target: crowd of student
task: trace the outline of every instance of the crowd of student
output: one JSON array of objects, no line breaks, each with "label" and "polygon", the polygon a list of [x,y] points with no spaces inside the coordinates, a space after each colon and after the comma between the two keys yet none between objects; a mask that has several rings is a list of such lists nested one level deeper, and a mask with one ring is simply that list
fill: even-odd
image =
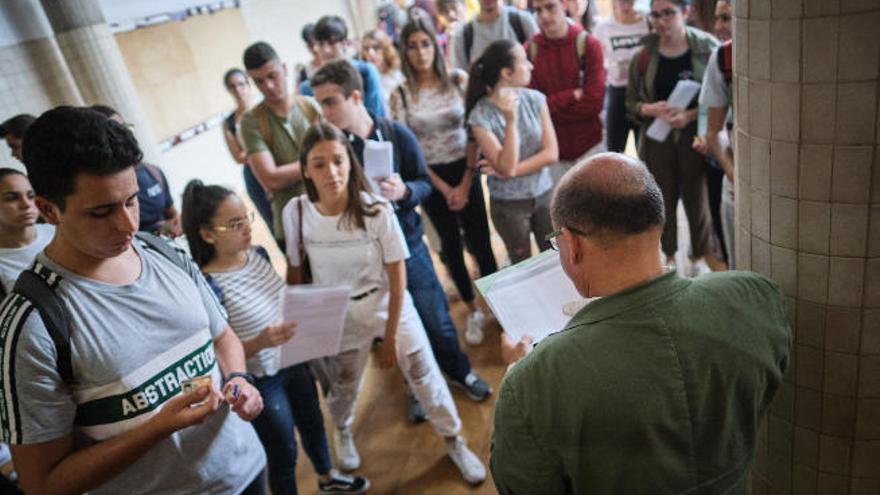
[{"label": "crowd of student", "polygon": [[[733,162],[727,133],[729,124],[730,51],[716,37],[689,24],[689,0],[653,0],[648,13],[635,10],[633,0],[613,0],[613,16],[596,22],[583,1],[531,0],[527,10],[496,0],[483,0],[469,22],[463,0],[416,1],[405,13],[383,9],[379,28],[365,33],[355,51],[344,20],[328,15],[305,27],[301,35],[313,58],[291,75],[270,44],[258,41],[243,52],[243,67],[228,70],[222,80],[237,105],[222,126],[234,162],[241,164],[247,193],[289,261],[285,281],[275,273],[264,248],[251,244],[254,216],[232,190],[195,180],[187,184],[179,214],[161,169],[144,162],[123,117],[110,107],[58,108],[39,118],[21,115],[0,124],[0,132],[31,176],[8,169],[0,170],[0,290],[10,293],[20,272],[30,267],[66,301],[74,323],[93,335],[66,335],[78,385],[67,390],[52,325],[39,303],[35,314],[21,294],[8,297],[0,309],[1,347],[30,355],[3,359],[2,439],[13,444],[23,483],[38,493],[52,482],[96,493],[163,491],[177,482],[184,491],[261,493],[263,457],[252,453],[251,464],[220,474],[224,449],[253,450],[240,419],[251,422],[264,449],[271,493],[296,493],[297,430],[318,477],[321,493],[364,493],[371,482],[334,470],[354,471],[362,464],[352,433],[356,400],[369,354],[378,344],[382,367],[398,366],[406,380],[409,418],[431,423],[466,481],[479,484],[487,470],[459,434],[462,425],[447,384],[462,388],[471,399],[481,402],[493,393],[461,349],[445,293],[425,243],[426,231],[468,311],[464,341],[479,346],[486,317],[478,305],[464,253],[471,253],[482,277],[499,269],[490,240],[490,218],[512,264],[531,257],[533,239],[541,251],[551,246],[551,191],[571,166],[605,150],[624,151],[630,131],[666,202],[662,250],[671,269],[677,252],[676,205],[681,198],[691,230],[689,276],[733,263]],[[285,284],[347,284],[354,287],[338,355],[281,369],[278,346],[295,336],[295,322],[282,322],[277,300]],[[213,375],[236,416],[214,414],[222,394],[202,390],[171,399],[173,394],[146,392],[147,382],[205,347],[215,347],[201,374]],[[170,237],[185,235],[194,266],[182,277],[152,238],[90,233],[88,221],[112,217],[117,232],[136,220],[135,230]],[[189,304],[193,322],[174,338],[151,329],[146,348],[140,339],[111,332],[115,321],[156,329],[181,304]],[[394,173],[372,187],[361,169],[369,140],[390,148]],[[198,473],[173,465],[187,442],[205,443],[193,431],[223,439],[198,459]],[[684,109],[665,103],[682,78],[704,83],[701,96]],[[718,0],[714,33],[730,39],[729,1]],[[139,414],[134,418],[101,410],[114,397],[130,398]],[[334,463],[321,414],[316,379],[324,393],[333,424]],[[659,118],[673,128],[665,142],[646,137],[647,128]],[[505,356],[520,357],[529,347],[502,339]],[[181,471],[178,478],[155,479],[153,463]],[[107,464],[73,473],[97,455],[117,456]],[[109,180],[134,162],[133,176],[110,184]],[[79,174],[97,178],[93,190],[84,191]],[[70,206],[78,201],[89,208],[77,219]],[[150,301],[150,311],[137,309],[138,296]],[[185,298],[169,293],[169,287],[184,287]],[[258,104],[250,90],[252,82],[263,98]],[[156,303],[154,291],[174,300]],[[113,258],[112,274],[100,262]],[[140,265],[123,254],[139,253]],[[113,283],[135,288],[116,292]],[[82,359],[100,363],[93,371]]]}]

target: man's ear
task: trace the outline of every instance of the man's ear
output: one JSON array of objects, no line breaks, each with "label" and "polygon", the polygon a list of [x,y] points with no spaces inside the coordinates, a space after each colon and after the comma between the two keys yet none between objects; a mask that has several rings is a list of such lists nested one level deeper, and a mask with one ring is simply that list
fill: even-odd
[{"label": "man's ear", "polygon": [[59,206],[44,197],[36,196],[34,199],[36,205],[41,215],[46,221],[48,223],[52,225],[59,225],[60,221],[61,210]]},{"label": "man's ear", "polygon": [[585,255],[585,247],[583,244],[584,238],[571,232],[569,229],[563,227],[561,236],[564,238],[564,241],[568,247],[567,251],[567,255],[569,263],[572,266],[579,264]]},{"label": "man's ear", "polygon": [[356,89],[354,90],[353,90],[350,96],[354,101],[354,103],[358,104],[362,102],[363,100],[363,95],[361,91]]}]

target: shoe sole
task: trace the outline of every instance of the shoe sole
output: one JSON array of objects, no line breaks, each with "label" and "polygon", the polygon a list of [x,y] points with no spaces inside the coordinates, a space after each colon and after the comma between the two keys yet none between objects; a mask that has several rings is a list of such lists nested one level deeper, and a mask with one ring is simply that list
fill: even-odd
[{"label": "shoe sole", "polygon": [[468,398],[476,402],[482,402],[489,398],[492,394],[493,390],[490,386],[488,394],[484,397],[482,397],[472,393],[465,385],[453,380],[448,381],[455,387],[461,390],[465,393]]},{"label": "shoe sole", "polygon": [[370,481],[365,479],[365,484],[360,490],[354,491],[321,491],[319,486],[319,493],[324,494],[338,494],[357,495],[361,495],[369,491],[370,487]]}]

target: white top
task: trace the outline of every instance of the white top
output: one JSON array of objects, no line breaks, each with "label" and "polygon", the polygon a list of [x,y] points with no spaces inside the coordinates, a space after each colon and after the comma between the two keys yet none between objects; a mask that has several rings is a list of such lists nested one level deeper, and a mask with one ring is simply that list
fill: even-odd
[{"label": "white top", "polygon": [[26,246],[18,248],[0,248],[0,282],[7,293],[11,290],[19,274],[30,266],[39,252],[41,252],[52,239],[56,228],[52,225],[46,224],[35,224],[36,237],[33,243]]},{"label": "white top", "polygon": [[400,69],[394,69],[386,73],[380,73],[380,82],[382,87],[383,97],[383,101],[387,104],[389,97],[396,89],[399,85],[405,81],[405,77]]},{"label": "white top", "polygon": [[721,49],[721,45],[718,48],[712,51],[705,70],[699,100],[700,104],[707,107],[727,107],[729,103],[728,98],[728,86],[723,73],[718,64],[718,53]]},{"label": "white top", "polygon": [[409,258],[409,252],[397,219],[388,202],[368,193],[362,193],[363,197],[374,204],[379,213],[373,217],[365,216],[366,230],[341,227],[342,215],[326,216],[320,213],[306,195],[291,200],[285,207],[282,214],[287,250],[287,257],[292,266],[300,266],[298,247],[299,237],[299,219],[297,202],[302,200],[303,222],[302,228],[305,248],[309,261],[314,283],[318,285],[352,285],[352,295],[358,295],[375,288],[389,287],[384,264]]},{"label": "white top", "polygon": [[595,28],[593,33],[600,41],[603,47],[607,85],[615,87],[627,87],[630,62],[641,46],[642,38],[649,33],[648,24],[645,20],[631,24],[624,24],[611,17],[601,21]]}]

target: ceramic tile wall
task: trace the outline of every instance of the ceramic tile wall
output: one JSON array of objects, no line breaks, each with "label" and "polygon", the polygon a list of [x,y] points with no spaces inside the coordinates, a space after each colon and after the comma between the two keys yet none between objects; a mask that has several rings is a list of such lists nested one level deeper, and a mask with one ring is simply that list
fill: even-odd
[{"label": "ceramic tile wall", "polygon": [[[0,73],[0,121],[21,113],[38,114],[48,108],[63,104],[80,104],[82,99],[55,40],[51,38],[40,38],[0,47],[0,65],[4,68]],[[10,155],[5,143],[0,146],[0,167],[9,167],[20,168],[20,164]]]},{"label": "ceramic tile wall", "polygon": [[779,283],[794,314],[793,362],[762,431],[753,478],[753,493],[840,494],[880,494],[880,150],[878,108],[878,74],[880,70],[880,0],[738,0],[735,6],[735,72],[737,120],[737,265],[764,273]]}]

